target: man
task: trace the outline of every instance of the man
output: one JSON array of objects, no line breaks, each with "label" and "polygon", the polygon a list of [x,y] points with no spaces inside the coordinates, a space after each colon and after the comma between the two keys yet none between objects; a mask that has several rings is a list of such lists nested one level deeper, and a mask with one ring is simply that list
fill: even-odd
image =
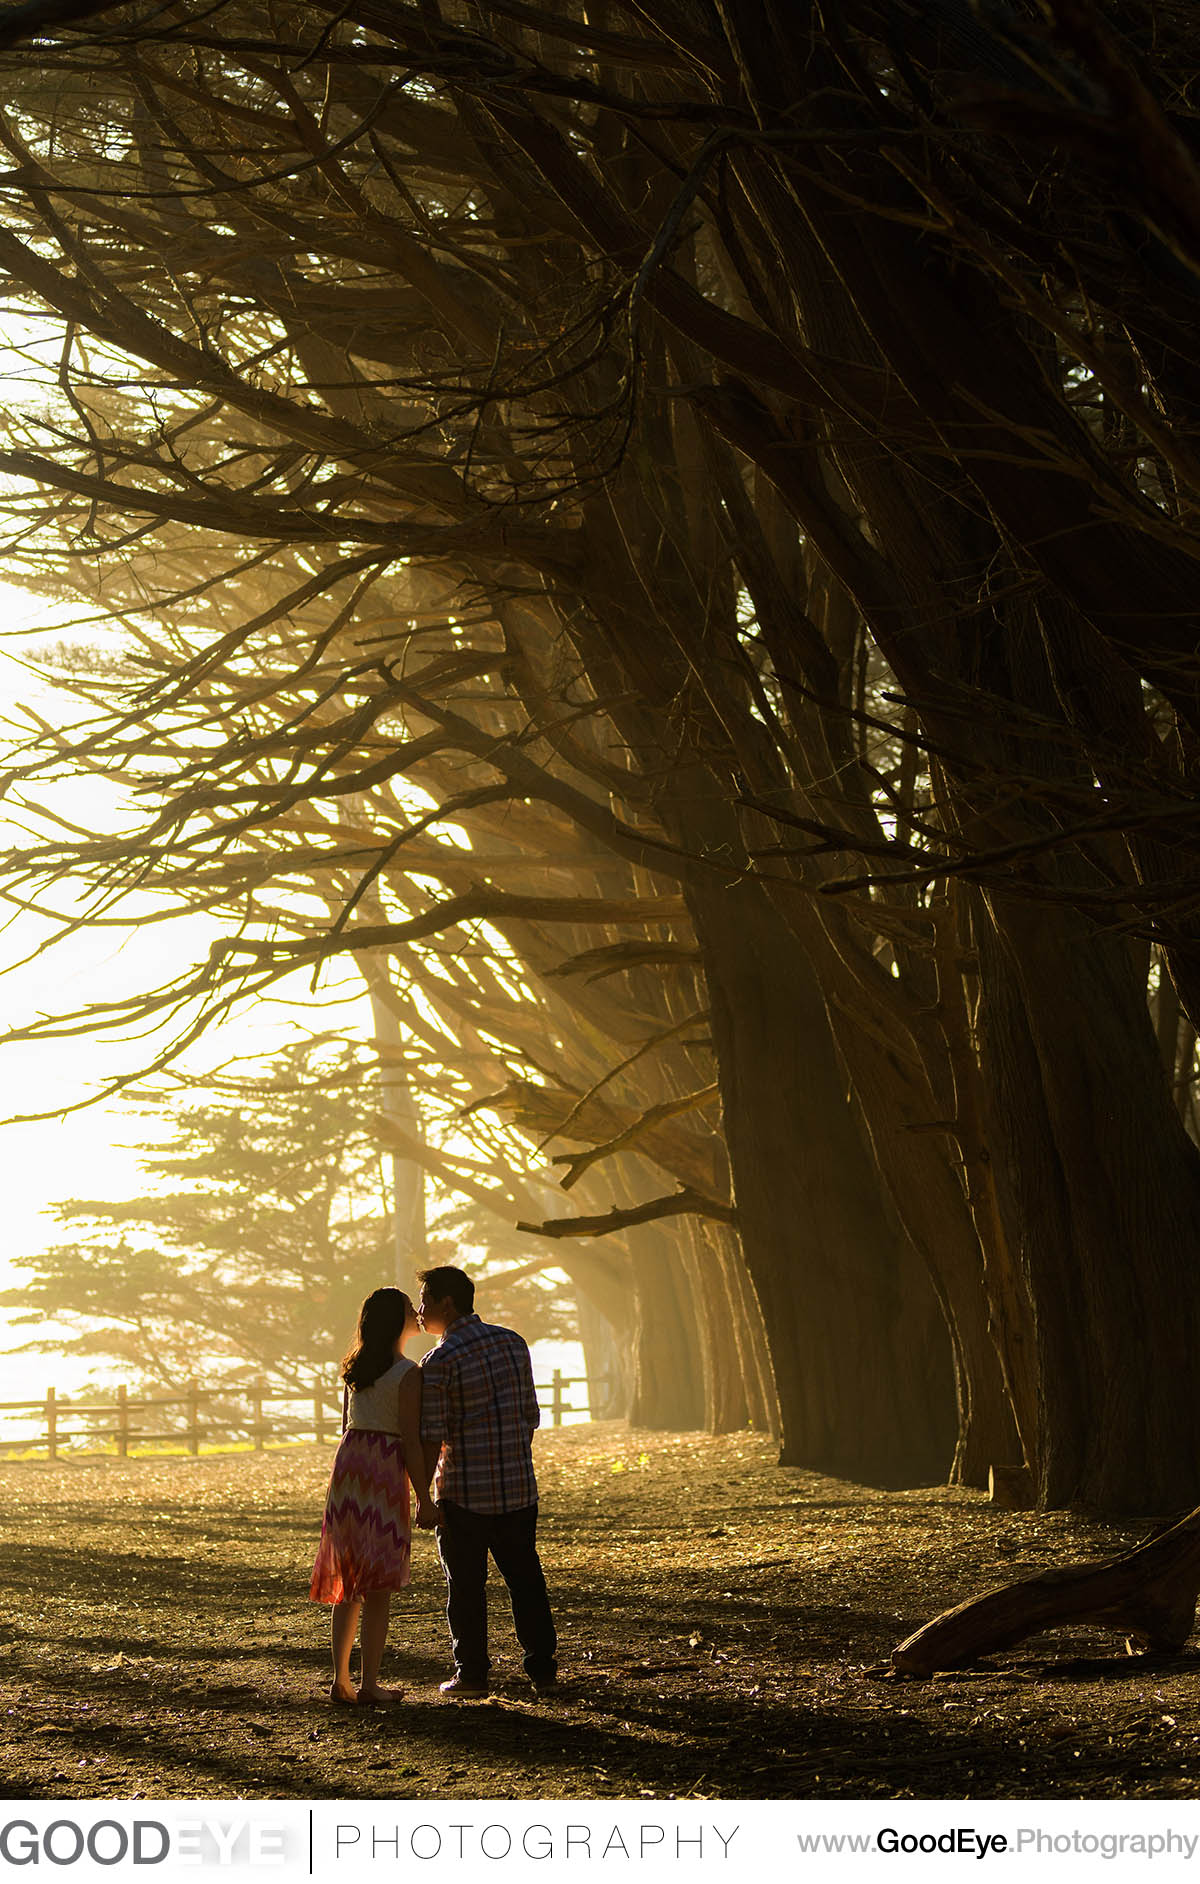
[{"label": "man", "polygon": [[418,1318],[424,1331],[441,1339],[422,1361],[421,1431],[426,1477],[434,1476],[439,1554],[447,1582],[447,1612],[456,1672],[440,1691],[455,1699],[483,1698],[488,1693],[487,1580],[489,1551],[508,1587],[515,1631],[524,1653],[525,1671],[538,1691],[551,1690],[557,1678],[557,1638],[536,1544],[537,1492],[530,1439],[540,1420],[528,1346],[516,1332],[484,1323],[474,1311],[474,1284],[461,1269],[446,1265],[421,1273]]}]

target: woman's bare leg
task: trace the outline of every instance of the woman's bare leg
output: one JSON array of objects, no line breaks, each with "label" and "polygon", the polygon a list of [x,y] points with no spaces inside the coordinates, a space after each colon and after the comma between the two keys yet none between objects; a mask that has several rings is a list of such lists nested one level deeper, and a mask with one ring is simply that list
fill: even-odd
[{"label": "woman's bare leg", "polygon": [[391,1591],[367,1592],[363,1598],[361,1652],[362,1680],[358,1693],[359,1700],[380,1702],[398,1698],[403,1690],[380,1688],[378,1677],[388,1631]]},{"label": "woman's bare leg", "polygon": [[331,1642],[334,1676],[333,1691],[338,1699],[352,1701],[356,1696],[350,1673],[350,1658],[357,1630],[362,1601],[336,1603],[331,1610]]}]

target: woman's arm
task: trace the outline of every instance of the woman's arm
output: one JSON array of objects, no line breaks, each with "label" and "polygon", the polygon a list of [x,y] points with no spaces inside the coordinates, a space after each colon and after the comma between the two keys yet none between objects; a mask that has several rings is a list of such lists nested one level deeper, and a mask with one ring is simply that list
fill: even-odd
[{"label": "woman's arm", "polygon": [[424,1451],[420,1436],[420,1419],[422,1380],[420,1368],[414,1367],[403,1376],[399,1389],[399,1422],[406,1469],[417,1496],[416,1522],[422,1528],[432,1528],[436,1520],[435,1508],[429,1494],[429,1475],[424,1466]]}]

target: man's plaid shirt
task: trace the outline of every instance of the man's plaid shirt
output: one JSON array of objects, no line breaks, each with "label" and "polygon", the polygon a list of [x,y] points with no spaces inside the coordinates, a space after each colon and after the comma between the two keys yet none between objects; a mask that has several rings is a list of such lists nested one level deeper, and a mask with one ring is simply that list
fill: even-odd
[{"label": "man's plaid shirt", "polygon": [[531,1436],[540,1421],[529,1350],[524,1340],[511,1330],[483,1323],[477,1314],[458,1317],[422,1361],[422,1405],[420,1431],[424,1443],[441,1442],[442,1450],[434,1482],[434,1495],[477,1512],[491,1514],[530,1507],[538,1500],[531,1450]]}]

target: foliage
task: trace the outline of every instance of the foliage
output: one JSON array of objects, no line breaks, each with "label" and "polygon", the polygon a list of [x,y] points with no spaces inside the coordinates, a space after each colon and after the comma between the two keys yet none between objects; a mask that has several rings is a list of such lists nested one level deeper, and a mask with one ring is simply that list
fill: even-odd
[{"label": "foliage", "polygon": [[[286,1048],[257,1074],[227,1072],[138,1096],[132,1115],[169,1123],[168,1137],[138,1147],[147,1191],[127,1200],[64,1199],[54,1213],[76,1235],[29,1260],[30,1280],[0,1298],[26,1325],[47,1317],[79,1327],[66,1351],[121,1361],[152,1379],[173,1383],[195,1376],[328,1382],[348,1342],[363,1297],[394,1274],[395,1256],[382,1156],[374,1129],[380,1096],[360,1049],[307,1039]],[[570,1330],[570,1309],[551,1280],[520,1276],[496,1289],[496,1299],[533,1335],[562,1335]],[[474,1213],[460,1210],[440,1223],[430,1260],[459,1260],[456,1232],[479,1234]]]},{"label": "foliage", "polygon": [[259,1074],[229,1072],[138,1095],[133,1115],[168,1122],[167,1137],[137,1147],[147,1190],[128,1200],[65,1199],[54,1207],[57,1220],[76,1234],[29,1261],[30,1281],[4,1295],[4,1304],[82,1325],[68,1351],[118,1358],[156,1379],[175,1382],[206,1373],[215,1361],[235,1375],[285,1381],[326,1378],[349,1338],[360,1301],[394,1266],[378,1148],[369,1129],[375,1098],[358,1052],[305,1040],[286,1048]]}]

